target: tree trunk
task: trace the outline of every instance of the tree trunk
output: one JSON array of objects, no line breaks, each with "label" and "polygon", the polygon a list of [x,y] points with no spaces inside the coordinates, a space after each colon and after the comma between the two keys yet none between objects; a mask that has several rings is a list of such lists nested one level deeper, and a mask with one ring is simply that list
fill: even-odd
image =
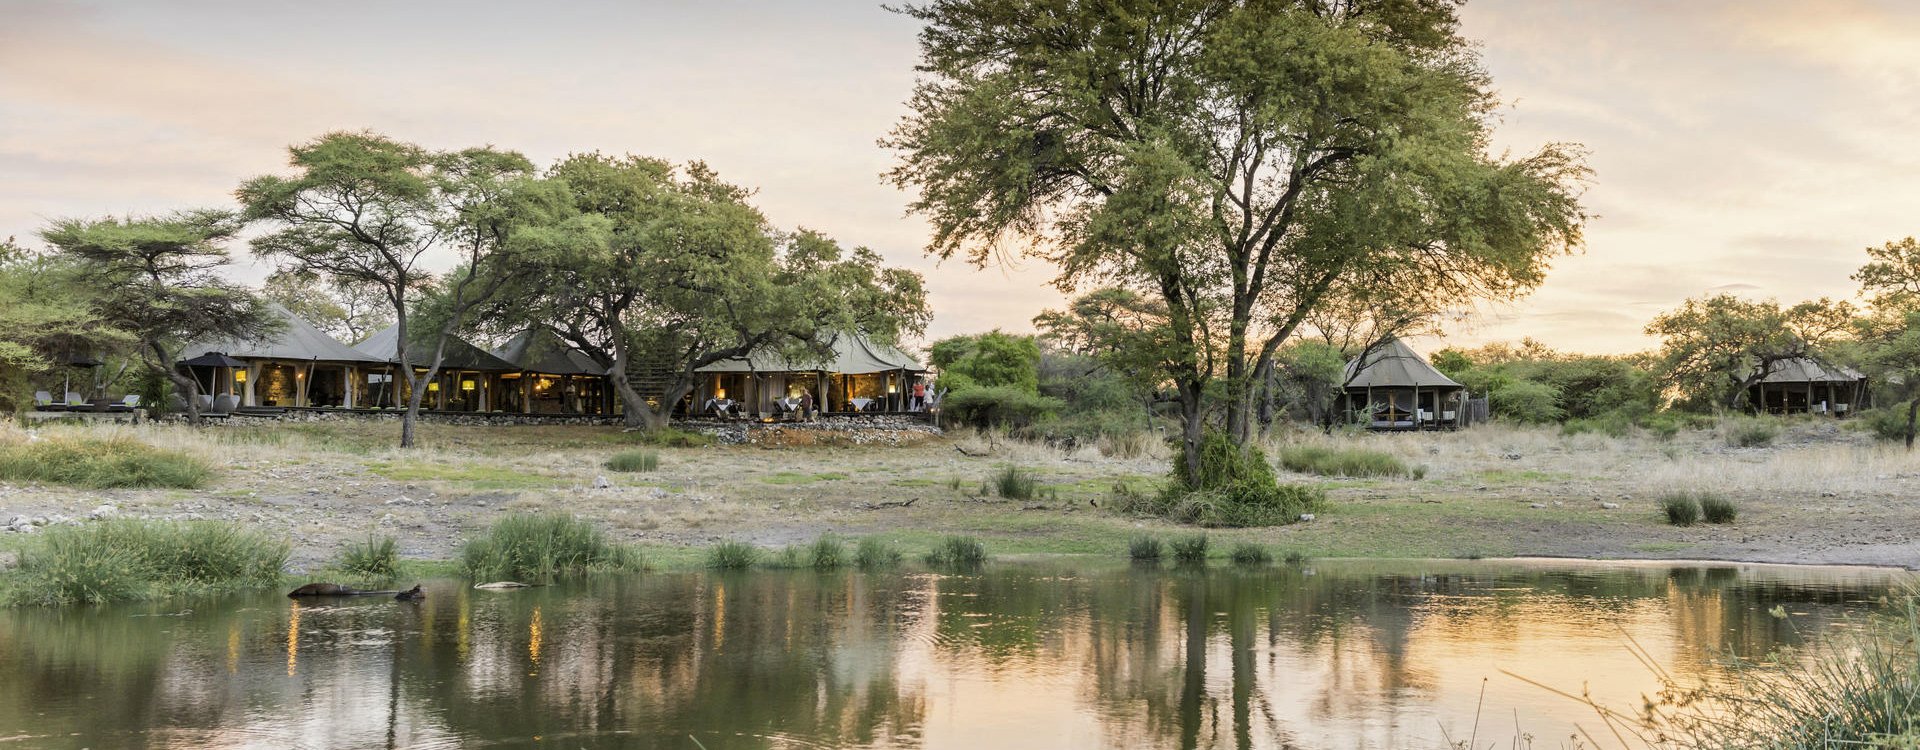
[{"label": "tree trunk", "polygon": [[169,354],[164,346],[157,342],[149,342],[148,347],[158,362],[163,375],[172,383],[176,391],[183,396],[189,423],[196,426],[203,424],[203,418],[198,408],[197,397],[199,395],[197,379],[179,373],[174,357]]},{"label": "tree trunk", "polygon": [[629,381],[627,375],[631,357],[624,327],[613,328],[614,362],[609,375],[622,402],[623,425],[625,429],[655,431],[663,424],[652,423],[653,411]]},{"label": "tree trunk", "polygon": [[1196,489],[1201,479],[1201,446],[1204,436],[1204,415],[1202,397],[1205,383],[1197,378],[1188,378],[1179,383],[1179,393],[1182,411],[1182,459],[1186,469],[1185,474],[1193,485],[1190,489]]},{"label": "tree trunk", "polygon": [[1920,417],[1920,396],[1909,402],[1905,434],[1905,446],[1908,451],[1912,451],[1916,440],[1916,417]]}]

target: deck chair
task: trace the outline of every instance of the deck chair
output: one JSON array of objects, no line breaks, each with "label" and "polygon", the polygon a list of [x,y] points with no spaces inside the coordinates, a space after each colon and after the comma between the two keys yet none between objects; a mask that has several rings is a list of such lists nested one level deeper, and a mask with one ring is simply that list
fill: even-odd
[{"label": "deck chair", "polygon": [[221,394],[213,399],[213,405],[211,411],[217,414],[223,414],[230,413],[237,408],[239,402],[238,398],[230,394]]},{"label": "deck chair", "polygon": [[36,391],[34,395],[34,402],[36,410],[47,411],[57,411],[64,410],[64,404],[55,404],[50,393],[46,391]]},{"label": "deck chair", "polygon": [[69,410],[74,410],[90,406],[89,403],[80,393],[70,391],[66,393],[65,404]]},{"label": "deck chair", "polygon": [[121,402],[108,405],[108,411],[115,412],[131,412],[138,408],[141,399],[139,395],[135,394],[130,394],[125,396]]}]

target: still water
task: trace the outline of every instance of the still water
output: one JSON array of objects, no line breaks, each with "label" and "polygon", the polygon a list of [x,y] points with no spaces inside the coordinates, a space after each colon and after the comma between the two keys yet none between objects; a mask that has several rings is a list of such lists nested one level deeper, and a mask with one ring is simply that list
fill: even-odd
[{"label": "still water", "polygon": [[[1629,636],[1680,677],[1714,671],[1716,652],[1755,658],[1851,627],[1902,574],[1829,568],[1484,561],[1366,561],[1199,572],[1084,561],[1003,562],[971,575],[782,572],[649,574],[506,592],[476,591],[454,581],[428,582],[429,600],[415,605],[374,597],[314,603],[268,594],[110,608],[0,611],[0,747],[268,748],[495,747],[727,749],[853,747],[964,748],[1438,748],[1471,735],[1478,705],[1480,741],[1533,734],[1536,747],[1559,747],[1591,710],[1500,673],[1503,669],[1630,709],[1656,682],[1629,650]],[[1767,613],[1778,604],[1792,614],[1784,621]]]}]

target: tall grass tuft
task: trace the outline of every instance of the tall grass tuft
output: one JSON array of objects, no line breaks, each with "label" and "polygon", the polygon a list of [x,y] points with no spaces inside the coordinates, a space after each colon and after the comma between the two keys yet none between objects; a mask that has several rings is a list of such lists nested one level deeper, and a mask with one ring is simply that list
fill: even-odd
[{"label": "tall grass tuft", "polygon": [[874,570],[896,566],[902,561],[902,553],[881,539],[869,536],[861,539],[856,548],[853,561],[861,570]]},{"label": "tall grass tuft", "polygon": [[1241,542],[1234,547],[1230,553],[1230,559],[1234,564],[1246,566],[1263,565],[1271,563],[1273,559],[1272,555],[1264,546],[1249,542]]},{"label": "tall grass tuft", "polygon": [[5,593],[6,603],[36,605],[92,604],[133,600],[188,592],[276,586],[289,553],[289,544],[229,523],[213,521],[171,522],[118,519],[79,526],[59,526],[50,528],[21,549],[18,564]]},{"label": "tall grass tuft", "polygon": [[1334,448],[1310,445],[1297,445],[1283,448],[1280,452],[1280,464],[1291,472],[1308,474],[1349,477],[1424,477],[1424,468],[1411,467],[1396,456],[1384,452],[1355,448]]},{"label": "tall grass tuft", "polygon": [[1204,534],[1197,534],[1176,540],[1170,544],[1172,555],[1176,562],[1184,565],[1205,564],[1209,554],[1209,538]]},{"label": "tall grass tuft", "polygon": [[1716,495],[1702,495],[1699,499],[1703,519],[1708,523],[1721,524],[1734,522],[1738,514],[1738,510],[1734,503],[1723,497]]},{"label": "tall grass tuft", "polygon": [[826,534],[818,538],[809,548],[809,563],[812,568],[819,570],[828,570],[840,568],[847,563],[845,544],[837,537],[831,534]]},{"label": "tall grass tuft", "polygon": [[370,532],[365,542],[350,543],[343,552],[336,566],[343,572],[364,580],[381,581],[391,580],[399,576],[397,544],[392,536],[376,537]]},{"label": "tall grass tuft", "polygon": [[1770,446],[1781,431],[1778,425],[1774,420],[1759,417],[1738,417],[1729,419],[1723,423],[1721,430],[1724,441],[1730,447],[1752,448]]},{"label": "tall grass tuft", "polygon": [[201,487],[214,475],[214,468],[204,460],[184,452],[159,448],[127,436],[100,438],[58,436],[37,440],[0,440],[0,481],[19,482],[38,482],[96,489],[119,488],[170,488],[189,489]]},{"label": "tall grass tuft", "polygon": [[1309,561],[1310,557],[1304,552],[1297,550],[1290,550],[1285,553],[1283,560],[1290,565],[1300,565]]},{"label": "tall grass tuft", "polygon": [[948,536],[943,539],[926,555],[925,560],[929,565],[951,568],[973,568],[981,566],[988,558],[983,544],[976,538],[969,536]]},{"label": "tall grass tuft", "polygon": [[707,561],[708,567],[725,570],[744,570],[752,567],[760,561],[762,550],[748,543],[733,541],[723,541],[708,549]]},{"label": "tall grass tuft", "polygon": [[641,567],[638,554],[630,548],[611,541],[600,528],[590,522],[562,514],[544,513],[508,516],[497,521],[482,534],[466,542],[461,551],[462,566],[467,575],[476,579],[548,582],[560,577]]},{"label": "tall grass tuft", "polygon": [[1163,543],[1159,538],[1146,535],[1132,537],[1129,543],[1129,556],[1131,560],[1146,561],[1157,561],[1161,559],[1163,554]]},{"label": "tall grass tuft", "polygon": [[1702,507],[1692,494],[1684,493],[1673,493],[1660,498],[1659,505],[1668,523],[1672,525],[1684,527],[1693,525],[1699,521]]},{"label": "tall grass tuft", "polygon": [[659,456],[657,452],[645,450],[628,450],[613,455],[604,464],[608,470],[620,472],[652,472],[657,470],[659,466]]},{"label": "tall grass tuft", "polygon": [[1032,470],[1010,464],[1002,467],[989,479],[989,483],[994,492],[1003,498],[1026,501],[1034,499],[1038,493],[1039,485],[1037,477]]}]

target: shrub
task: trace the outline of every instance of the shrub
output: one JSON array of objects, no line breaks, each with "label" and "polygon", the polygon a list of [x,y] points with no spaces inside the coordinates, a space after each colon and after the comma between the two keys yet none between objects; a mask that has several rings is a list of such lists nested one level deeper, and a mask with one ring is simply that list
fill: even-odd
[{"label": "shrub", "polygon": [[944,415],[961,424],[982,427],[1022,428],[1058,412],[1065,404],[1059,400],[1011,386],[976,387],[956,389],[942,401],[941,408]]},{"label": "shrub", "polygon": [[1198,564],[1206,562],[1209,552],[1209,540],[1205,534],[1198,534],[1176,540],[1171,545],[1172,556],[1179,564]]},{"label": "shrub", "polygon": [[1665,496],[1658,502],[1668,522],[1672,525],[1684,527],[1694,525],[1699,519],[1701,511],[1699,504],[1692,495],[1682,493]]},{"label": "shrub", "polygon": [[1009,464],[998,470],[989,480],[991,487],[1000,497],[1017,500],[1032,500],[1036,496],[1039,485],[1037,477],[1031,470]]},{"label": "shrub", "polygon": [[336,566],[343,572],[365,580],[390,580],[398,576],[398,557],[396,540],[390,536],[377,538],[370,532],[365,542],[350,543],[343,552]]},{"label": "shrub", "polygon": [[1648,418],[1644,422],[1644,427],[1656,438],[1663,441],[1675,438],[1684,426],[1681,420],[1670,415],[1663,415]]},{"label": "shrub", "polygon": [[610,470],[620,472],[651,472],[657,470],[659,465],[659,455],[653,451],[630,450],[618,453],[609,458],[605,463],[605,467]]},{"label": "shrub", "polygon": [[986,561],[987,557],[983,544],[978,540],[969,536],[947,536],[927,554],[925,559],[928,564],[941,567],[962,568],[978,567]]},{"label": "shrub", "polygon": [[1176,458],[1168,486],[1154,499],[1119,497],[1115,505],[1118,509],[1146,512],[1180,522],[1212,527],[1236,527],[1274,525],[1292,522],[1302,513],[1318,509],[1325,500],[1324,490],[1300,485],[1278,485],[1263,454],[1257,448],[1240,446],[1224,435],[1210,434],[1203,440],[1199,476],[1189,477],[1184,462]]},{"label": "shrub", "polygon": [[565,576],[638,567],[640,562],[633,550],[613,542],[593,523],[566,515],[542,513],[508,516],[493,523],[483,534],[467,541],[461,549],[462,567],[471,578],[493,580],[527,580],[546,582]]},{"label": "shrub", "polygon": [[753,545],[735,541],[725,541],[712,546],[708,551],[707,561],[709,567],[726,570],[741,570],[751,568],[760,561],[761,551]]},{"label": "shrub", "polygon": [[222,521],[165,522],[118,519],[79,526],[53,526],[23,548],[6,597],[9,604],[65,605],[126,601],[184,592],[278,585],[290,549],[287,543]]},{"label": "shrub", "polygon": [[1284,561],[1290,565],[1298,565],[1307,562],[1310,558],[1303,552],[1296,550],[1290,550],[1284,554]]},{"label": "shrub", "polygon": [[1715,495],[1709,495],[1698,498],[1703,518],[1706,522],[1716,524],[1731,523],[1736,519],[1738,512],[1737,507],[1728,499]]},{"label": "shrub", "polygon": [[1306,445],[1285,447],[1281,450],[1280,464],[1292,472],[1328,476],[1361,477],[1414,476],[1416,472],[1396,456],[1383,452],[1354,448],[1334,448]]},{"label": "shrub", "polygon": [[1491,414],[1501,419],[1525,423],[1543,424],[1557,422],[1565,416],[1565,410],[1559,406],[1561,393],[1559,389],[1549,384],[1525,380],[1514,380],[1502,384],[1487,393]]},{"label": "shrub", "polygon": [[1129,543],[1129,556],[1131,560],[1152,561],[1157,561],[1161,559],[1163,552],[1163,545],[1161,540],[1156,537],[1142,535],[1133,537]]},{"label": "shrub", "polygon": [[1271,563],[1273,558],[1270,552],[1263,546],[1249,542],[1241,542],[1234,547],[1230,554],[1230,558],[1233,563],[1240,565],[1263,565]]},{"label": "shrub", "polygon": [[873,570],[898,565],[903,555],[896,549],[879,538],[870,536],[862,538],[856,548],[854,559],[856,565],[863,570]]},{"label": "shrub", "polygon": [[1763,418],[1744,417],[1729,419],[1721,428],[1726,445],[1743,448],[1770,446],[1779,433],[1779,427],[1774,421]]},{"label": "shrub", "polygon": [[835,536],[829,534],[819,537],[809,548],[809,563],[812,568],[821,570],[836,569],[846,564],[846,556],[845,545]]},{"label": "shrub", "polygon": [[154,447],[133,438],[121,436],[102,439],[92,438],[58,437],[36,440],[15,440],[0,442],[0,481],[49,483],[96,489],[119,488],[172,488],[189,489],[201,487],[213,476],[214,470],[207,462],[186,453]]},{"label": "shrub", "polygon": [[714,437],[697,431],[668,426],[650,430],[640,430],[624,433],[630,441],[653,446],[685,448],[690,447],[704,447],[714,444]]},{"label": "shrub", "polygon": [[1906,434],[1906,408],[1887,408],[1885,409],[1872,409],[1861,412],[1852,422],[1881,440],[1892,441],[1904,441]]}]

